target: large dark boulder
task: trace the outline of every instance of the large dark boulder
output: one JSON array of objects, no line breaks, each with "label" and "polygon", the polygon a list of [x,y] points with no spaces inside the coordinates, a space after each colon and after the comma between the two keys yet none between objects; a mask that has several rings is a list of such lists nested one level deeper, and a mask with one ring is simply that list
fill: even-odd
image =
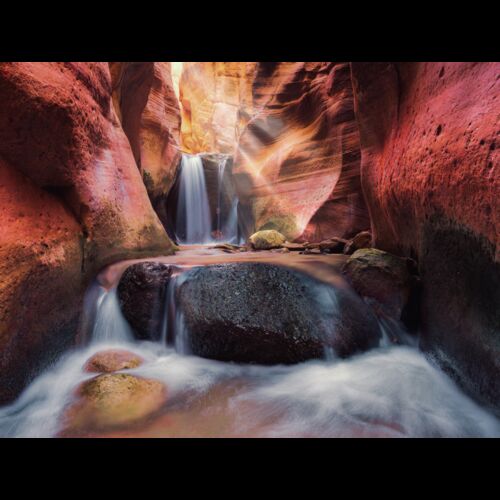
[{"label": "large dark boulder", "polygon": [[137,338],[155,340],[160,338],[166,295],[167,285],[172,274],[172,267],[156,262],[141,262],[130,266],[126,269],[121,278],[117,289],[120,306],[124,316],[132,328]]},{"label": "large dark boulder", "polygon": [[333,352],[342,357],[377,346],[380,334],[376,318],[359,297],[347,288],[335,288],[292,269],[263,263],[232,263],[197,268],[187,271],[178,278],[176,293],[177,306],[182,311],[188,335],[188,345],[193,354],[218,360],[266,364],[300,362],[308,359],[324,357],[325,352]]}]

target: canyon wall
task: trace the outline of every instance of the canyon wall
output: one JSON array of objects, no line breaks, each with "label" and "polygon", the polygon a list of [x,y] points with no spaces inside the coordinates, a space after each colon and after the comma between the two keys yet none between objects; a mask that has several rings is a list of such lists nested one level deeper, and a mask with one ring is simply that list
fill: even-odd
[{"label": "canyon wall", "polygon": [[423,284],[421,301],[422,347],[469,391],[500,410],[500,213],[497,139],[499,132],[500,64],[493,63],[351,63],[362,149],[362,183],[370,213],[375,244],[379,248],[418,259]]},{"label": "canyon wall", "polygon": [[244,113],[248,122],[241,132],[234,160],[234,172],[246,233],[264,229],[277,229],[290,240],[319,241],[333,236],[348,237],[368,227],[369,221],[361,190],[359,170],[360,164],[359,136],[355,117],[349,65],[344,63],[322,62],[273,63],[261,62],[256,69],[252,89],[253,103],[249,113]]},{"label": "canyon wall", "polygon": [[110,262],[125,258],[172,253],[172,245],[152,207],[129,142],[116,115],[111,97],[112,87],[108,63],[0,63],[0,70],[0,194],[0,360],[0,404],[15,397],[33,375],[72,343],[76,335],[85,288],[99,269]]},{"label": "canyon wall", "polygon": [[183,150],[189,153],[198,153],[211,152],[233,154],[236,146],[240,131],[245,122],[245,118],[251,114],[252,100],[252,84],[256,63],[246,62],[184,62],[179,84],[179,98],[181,105],[182,118],[181,141]]},{"label": "canyon wall", "polygon": [[167,219],[162,200],[172,186],[181,155],[179,146],[181,121],[179,103],[174,91],[171,72],[171,62],[111,62],[110,67],[112,81],[114,106],[131,147],[137,165],[141,173],[153,206],[164,224]]}]

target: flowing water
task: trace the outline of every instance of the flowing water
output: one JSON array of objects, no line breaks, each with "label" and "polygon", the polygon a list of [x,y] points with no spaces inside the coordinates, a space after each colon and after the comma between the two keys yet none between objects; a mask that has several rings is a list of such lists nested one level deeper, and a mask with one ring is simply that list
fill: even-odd
[{"label": "flowing water", "polygon": [[239,201],[234,189],[230,190],[230,208],[226,210],[224,199],[229,196],[226,191],[227,177],[227,167],[228,157],[221,158],[218,168],[217,177],[217,201],[215,227],[215,233],[212,233],[212,225],[209,201],[206,184],[205,173],[201,156],[183,154],[181,162],[179,190],[176,221],[176,238],[183,245],[202,244],[213,242],[225,242],[235,244],[239,242],[238,231],[238,207]]},{"label": "flowing water", "polygon": [[232,191],[231,204],[228,212],[224,214],[222,209],[223,207],[222,201],[225,193],[224,190],[225,185],[224,180],[228,158],[224,156],[221,160],[218,167],[218,179],[217,228],[218,240],[233,244],[237,244],[241,242],[238,236],[238,208],[239,200],[236,192]]},{"label": "flowing water", "polygon": [[179,194],[177,210],[177,227],[184,228],[184,234],[177,234],[178,241],[183,244],[194,244],[207,243],[211,242],[211,223],[210,210],[206,186],[205,177],[202,160],[199,156],[183,154],[181,164]]},{"label": "flowing water", "polygon": [[125,349],[144,357],[144,364],[126,373],[160,380],[168,389],[168,401],[161,412],[139,426],[92,434],[97,436],[196,437],[454,437],[462,436],[500,437],[500,421],[465,395],[443,372],[438,369],[413,345],[395,346],[388,343],[386,335],[378,348],[342,361],[327,352],[324,360],[314,360],[290,366],[260,366],[219,362],[190,355],[186,345],[187,332],[183,324],[182,313],[176,308],[174,290],[183,274],[176,274],[167,291],[161,342],[135,341],[117,303],[115,284],[106,288],[97,283],[89,289],[87,304],[89,310],[86,321],[92,322],[91,337],[81,345],[68,352],[54,365],[38,376],[13,404],[0,409],[0,436],[50,437],[58,435],[62,430],[61,419],[67,409],[75,400],[75,387],[96,375],[82,370],[86,360],[96,352],[110,348]]}]

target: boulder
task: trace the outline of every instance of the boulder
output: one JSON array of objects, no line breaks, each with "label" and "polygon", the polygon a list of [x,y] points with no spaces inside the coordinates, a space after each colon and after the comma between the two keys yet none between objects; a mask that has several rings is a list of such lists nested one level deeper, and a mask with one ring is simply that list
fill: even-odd
[{"label": "boulder", "polygon": [[161,334],[161,328],[165,303],[167,286],[172,274],[172,267],[158,262],[141,262],[130,266],[126,269],[121,278],[117,289],[120,306],[123,313],[138,339],[159,339]]},{"label": "boulder", "polygon": [[183,314],[185,326],[188,332],[188,345],[193,354],[218,360],[266,364],[293,363],[324,356],[325,349],[332,350],[339,356],[343,357],[378,345],[380,334],[376,319],[370,310],[357,295],[346,288],[335,288],[292,269],[264,263],[232,263],[197,268],[187,271],[178,278],[176,293],[178,308]]},{"label": "boulder", "polygon": [[274,248],[280,248],[285,243],[286,239],[282,234],[275,230],[264,230],[256,232],[249,237],[249,243],[254,250],[266,250]]},{"label": "boulder", "polygon": [[397,320],[401,319],[403,310],[407,306],[412,289],[418,280],[412,272],[413,264],[411,259],[403,258],[396,256],[378,249],[370,248],[364,248],[356,251],[346,262],[343,267],[342,272],[353,287],[362,297],[374,299],[369,303]]},{"label": "boulder", "polygon": [[84,370],[87,372],[107,373],[126,369],[130,369],[138,367],[144,362],[143,358],[135,354],[125,350],[115,349],[108,349],[110,350],[101,351],[95,354],[85,363]]},{"label": "boulder", "polygon": [[166,401],[167,391],[164,385],[157,380],[141,378],[127,374],[116,373],[100,375],[83,383],[77,390],[78,401],[70,407],[65,416],[65,432],[75,432],[104,430],[131,425],[141,421],[161,408]]}]

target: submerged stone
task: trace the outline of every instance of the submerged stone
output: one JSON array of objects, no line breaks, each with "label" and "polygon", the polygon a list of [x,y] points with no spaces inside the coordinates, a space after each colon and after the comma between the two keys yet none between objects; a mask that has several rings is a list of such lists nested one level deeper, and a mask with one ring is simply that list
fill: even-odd
[{"label": "submerged stone", "polygon": [[139,366],[144,362],[143,358],[129,351],[118,349],[109,349],[95,354],[85,363],[84,370],[90,372],[107,373],[127,369],[131,369]]},{"label": "submerged stone", "polygon": [[118,373],[101,375],[83,383],[77,391],[78,400],[69,410],[66,415],[66,433],[110,429],[130,425],[140,421],[144,419],[159,409],[165,403],[167,394],[165,386],[157,380],[141,378],[127,374]]},{"label": "submerged stone", "polygon": [[218,360],[265,364],[294,363],[313,358],[322,358],[327,348],[342,357],[377,346],[381,335],[375,316],[357,295],[347,288],[336,288],[289,268],[260,263],[232,263],[196,268],[188,271],[179,278],[176,292],[177,306],[183,314],[185,326],[188,332],[188,346],[193,354]]}]

